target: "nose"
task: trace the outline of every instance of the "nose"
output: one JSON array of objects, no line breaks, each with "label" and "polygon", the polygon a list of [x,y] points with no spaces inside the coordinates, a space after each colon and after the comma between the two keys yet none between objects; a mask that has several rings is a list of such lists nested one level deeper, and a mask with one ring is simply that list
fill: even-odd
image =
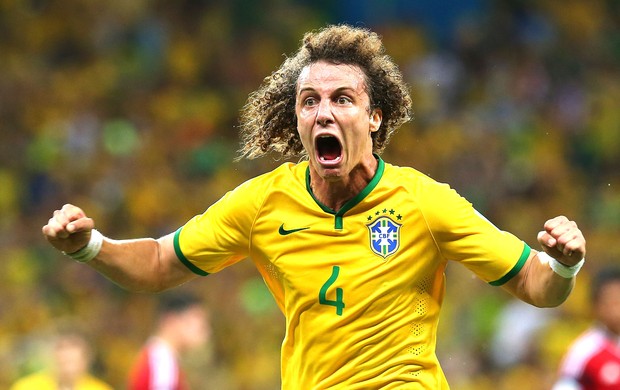
[{"label": "nose", "polygon": [[327,99],[322,99],[318,106],[316,117],[316,122],[321,126],[326,126],[329,124],[334,122],[333,114],[331,108],[330,101]]}]

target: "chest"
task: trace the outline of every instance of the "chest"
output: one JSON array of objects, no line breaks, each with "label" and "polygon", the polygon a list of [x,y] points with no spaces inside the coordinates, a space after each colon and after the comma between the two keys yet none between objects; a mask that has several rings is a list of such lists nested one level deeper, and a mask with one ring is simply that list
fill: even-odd
[{"label": "chest", "polygon": [[620,389],[620,350],[615,346],[611,344],[608,344],[592,357],[586,368],[586,381],[588,385],[593,386],[587,388],[598,389]]},{"label": "chest", "polygon": [[398,197],[385,200],[370,200],[341,215],[326,212],[318,207],[293,200],[274,202],[280,206],[257,219],[254,229],[256,239],[252,241],[253,251],[252,257],[260,257],[269,270],[268,277],[278,284],[286,296],[296,302],[323,300],[338,302],[338,292],[359,301],[373,295],[378,299],[406,290],[418,289],[422,290],[429,289],[440,263],[434,243],[421,213],[414,204]]}]

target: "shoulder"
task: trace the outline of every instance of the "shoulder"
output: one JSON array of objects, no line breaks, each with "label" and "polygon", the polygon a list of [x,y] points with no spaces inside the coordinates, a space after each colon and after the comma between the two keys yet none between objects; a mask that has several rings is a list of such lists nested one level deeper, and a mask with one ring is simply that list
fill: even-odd
[{"label": "shoulder", "polygon": [[606,342],[606,338],[605,333],[602,329],[595,327],[587,330],[574,340],[571,345],[570,350],[577,350],[580,354],[584,355],[588,352],[592,353],[596,353],[600,348],[604,346]]},{"label": "shoulder", "polygon": [[[251,211],[260,208],[267,196],[274,191],[283,190],[292,185],[292,178],[299,174],[301,164],[285,163],[270,171],[251,178],[239,184],[235,187],[227,191],[219,200],[209,207],[209,209],[218,209],[223,210],[227,214],[234,211],[234,213],[245,212],[253,213]],[[243,207],[238,206],[243,205]]]},{"label": "shoulder", "polygon": [[385,161],[384,168],[384,174],[386,178],[396,178],[403,179],[415,182],[430,183],[437,182],[428,175],[421,172],[414,168],[405,166],[400,166],[386,162]]},{"label": "shoulder", "polygon": [[409,200],[415,202],[422,211],[445,214],[446,209],[454,207],[458,209],[470,207],[470,203],[448,184],[437,180],[411,167],[402,167],[386,163],[385,168],[384,175],[382,179],[382,185],[389,190],[400,188],[407,194]]},{"label": "shoulder", "polygon": [[90,390],[114,390],[111,386],[99,379],[89,375],[82,380],[80,384],[79,389]]},{"label": "shoulder", "polygon": [[294,182],[301,184],[305,183],[305,175],[308,164],[307,162],[303,162],[296,164],[288,162],[283,164],[270,171],[251,178],[237,186],[233,192],[250,192],[254,197],[258,194],[263,193],[266,191],[279,189],[288,187]]},{"label": "shoulder", "polygon": [[562,367],[562,373],[569,376],[576,377],[580,375],[590,360],[604,348],[606,341],[606,339],[603,331],[597,328],[591,328],[580,335],[571,345],[563,360]]},{"label": "shoulder", "polygon": [[43,390],[50,389],[50,390],[55,388],[54,382],[49,374],[42,372],[38,372],[26,376],[19,379],[10,387],[10,390],[21,390],[38,389]]},{"label": "shoulder", "polygon": [[429,193],[439,192],[443,192],[447,193],[452,192],[456,192],[447,184],[439,181],[411,167],[406,167],[394,165],[389,163],[385,163],[384,174],[382,180],[383,184],[392,187],[403,187],[409,192],[416,193],[421,195]]},{"label": "shoulder", "polygon": [[166,342],[161,339],[154,337],[149,341],[147,346],[148,354],[148,362],[151,367],[156,370],[176,371],[178,365],[177,358],[177,354],[173,348]]}]

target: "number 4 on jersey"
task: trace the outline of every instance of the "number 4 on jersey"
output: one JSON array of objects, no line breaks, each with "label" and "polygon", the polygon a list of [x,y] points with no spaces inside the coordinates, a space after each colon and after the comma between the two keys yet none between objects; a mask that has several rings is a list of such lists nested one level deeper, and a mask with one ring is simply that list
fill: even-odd
[{"label": "number 4 on jersey", "polygon": [[330,287],[335,282],[339,275],[340,266],[333,266],[332,273],[328,280],[324,283],[320,290],[319,295],[319,300],[320,304],[328,305],[336,307],[336,314],[340,316],[343,314],[343,310],[345,306],[343,299],[343,292],[342,288],[336,288],[336,299],[334,300],[327,299],[327,292]]}]

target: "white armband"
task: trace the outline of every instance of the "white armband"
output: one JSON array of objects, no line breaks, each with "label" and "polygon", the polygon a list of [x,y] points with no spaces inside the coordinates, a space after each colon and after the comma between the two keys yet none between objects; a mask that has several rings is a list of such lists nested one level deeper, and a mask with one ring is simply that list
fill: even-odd
[{"label": "white armband", "polygon": [[548,264],[553,271],[557,274],[564,278],[568,279],[572,278],[577,275],[577,274],[585,263],[585,258],[576,264],[572,266],[567,266],[558,261],[543,251],[537,253],[539,261],[543,264]]},{"label": "white armband", "polygon": [[101,249],[104,237],[100,232],[95,229],[92,229],[90,239],[87,245],[75,252],[70,253],[62,252],[66,255],[79,262],[84,263],[88,262],[95,258],[99,253]]}]

